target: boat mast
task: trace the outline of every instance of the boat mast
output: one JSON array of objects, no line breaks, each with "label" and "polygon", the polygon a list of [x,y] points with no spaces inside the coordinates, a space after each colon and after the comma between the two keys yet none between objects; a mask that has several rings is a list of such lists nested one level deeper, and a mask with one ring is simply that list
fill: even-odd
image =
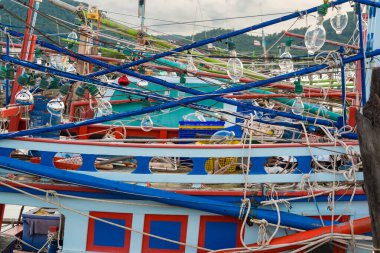
[{"label": "boat mast", "polygon": [[[37,18],[37,13],[40,4],[43,0],[29,0],[28,10],[25,30],[24,37],[20,54],[20,60],[31,60],[34,53],[36,38],[33,34]],[[19,67],[17,70],[12,90],[10,101],[11,105],[15,103],[15,96],[17,92],[21,89],[17,82],[18,77],[22,74],[23,68]],[[8,131],[17,131],[19,126],[20,118],[21,115],[15,115],[17,116],[10,117],[10,121]]]}]

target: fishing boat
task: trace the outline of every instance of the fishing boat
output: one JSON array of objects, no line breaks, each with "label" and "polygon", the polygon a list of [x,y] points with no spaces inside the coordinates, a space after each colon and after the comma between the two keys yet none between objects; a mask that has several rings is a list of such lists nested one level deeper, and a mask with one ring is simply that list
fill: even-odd
[{"label": "fishing boat", "polygon": [[[3,252],[129,252],[133,253],[250,252],[375,252],[358,138],[356,114],[369,98],[372,69],[378,64],[379,47],[376,10],[380,5],[378,1],[358,0],[321,1],[320,5],[195,42],[181,43],[151,35],[145,25],[145,0],[137,1],[141,23],[137,30],[108,18],[98,7],[79,4],[75,6],[60,0],[29,0],[28,4],[19,0],[3,1],[1,11],[26,25],[22,29],[5,22],[0,23],[2,49],[0,75],[3,84],[2,95],[0,146],[0,223],[2,227],[0,243]],[[280,54],[275,56],[266,48],[264,35],[262,57],[251,57],[239,50],[233,40],[236,36],[291,20],[313,17],[316,21],[307,28],[305,35],[284,32],[274,46],[279,45]],[[340,35],[349,22],[356,22],[351,41],[347,43],[332,41],[324,27],[328,20],[335,33]],[[53,25],[64,26],[69,33],[57,40],[37,27],[36,20],[42,17]],[[79,23],[73,24],[41,10],[45,3],[77,16]],[[5,216],[7,209],[14,206],[24,207],[15,220]],[[8,5],[11,1],[27,11],[25,18],[12,11]],[[347,8],[354,10],[355,20],[348,19]],[[212,43],[223,41],[224,48]],[[292,56],[292,50],[298,50],[302,53]],[[255,46],[261,46],[261,41],[254,41]],[[306,46],[297,46],[297,39]]]}]

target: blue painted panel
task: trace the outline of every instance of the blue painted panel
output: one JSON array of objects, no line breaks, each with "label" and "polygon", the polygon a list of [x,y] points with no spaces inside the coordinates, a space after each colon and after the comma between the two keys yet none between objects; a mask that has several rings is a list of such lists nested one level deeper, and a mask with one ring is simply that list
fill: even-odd
[{"label": "blue painted panel", "polygon": [[187,174],[192,175],[207,175],[206,168],[205,170],[205,165],[207,161],[210,158],[192,158],[193,162],[193,167],[192,171]]},{"label": "blue painted panel", "polygon": [[226,248],[233,248],[237,246],[236,243],[238,224],[234,222],[217,222],[207,221],[205,228],[205,248],[214,250]]},{"label": "blue painted panel", "polygon": [[[103,222],[95,220],[94,223],[94,245],[98,246],[115,247],[124,247],[125,234],[125,230]],[[111,222],[124,226],[126,225],[124,220],[119,219],[115,219],[103,218],[104,219]]]},{"label": "blue painted panel", "polygon": [[[177,241],[180,241],[181,229],[181,222],[169,221],[151,221],[150,226],[150,233],[159,236]],[[149,241],[149,248],[152,249],[161,249],[174,250],[178,250],[180,249],[180,245],[155,238],[150,238]]]},{"label": "blue painted panel", "polygon": [[295,173],[309,173],[311,169],[312,156],[295,156],[296,159],[298,163],[298,170],[295,171]]},{"label": "blue painted panel", "polygon": [[39,153],[41,157],[41,161],[40,164],[43,165],[54,167],[54,162],[53,164],[54,157],[56,153],[54,152],[38,151],[38,153]]},{"label": "blue painted panel", "polygon": [[149,166],[150,160],[153,158],[151,157],[136,156],[135,158],[137,162],[137,168],[131,173],[140,174],[151,174],[151,172]]},{"label": "blue painted panel", "polygon": [[14,149],[8,148],[0,148],[0,156],[2,156],[9,157],[11,153]]},{"label": "blue painted panel", "polygon": [[96,172],[98,170],[95,167],[95,163],[97,156],[97,155],[86,154],[82,154],[82,166],[77,170],[80,171],[92,171]]},{"label": "blue painted panel", "polygon": [[264,168],[264,165],[268,157],[251,157],[251,162],[252,166],[250,171],[249,174],[267,174]]}]

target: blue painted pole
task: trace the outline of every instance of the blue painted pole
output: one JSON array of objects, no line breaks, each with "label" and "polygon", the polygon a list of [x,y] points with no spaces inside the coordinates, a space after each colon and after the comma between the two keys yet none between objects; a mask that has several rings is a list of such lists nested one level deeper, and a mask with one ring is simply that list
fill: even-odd
[{"label": "blue painted pole", "polygon": [[[220,102],[229,104],[243,108],[247,108],[247,110],[258,111],[264,111],[262,112],[278,115],[278,113],[283,114],[279,116],[288,118],[307,121],[311,123],[325,124],[331,125],[331,121],[329,124],[327,121],[324,122],[318,118],[316,122],[314,117],[309,120],[309,117],[304,117],[288,113],[267,109],[260,107],[254,106],[250,104],[237,101],[216,96],[211,98],[211,96],[207,99],[212,99]],[[158,84],[168,88],[179,90],[194,95],[200,95],[205,96],[209,94],[197,90],[167,82],[163,80],[150,76],[146,76],[127,69],[124,69],[119,72],[126,74]],[[74,53],[65,49],[43,41],[37,40],[36,43],[43,47],[54,50],[54,51],[68,55],[80,60],[88,62],[106,68],[110,68],[114,66],[112,65],[84,55]],[[23,34],[13,31],[9,31],[13,36],[22,37]],[[71,77],[75,79],[80,75],[76,75]],[[222,91],[226,92],[232,93],[227,89]],[[53,71],[46,67],[46,71]],[[119,87],[115,89],[120,90],[124,88]],[[248,87],[249,84],[245,84],[244,87]],[[54,74],[59,75],[55,70]],[[95,84],[101,85],[99,82]],[[28,66],[32,69],[34,67]],[[90,80],[96,80],[95,78]],[[88,78],[85,80],[89,80]],[[284,78],[284,80],[288,78]]]},{"label": "blue painted pole", "polygon": [[380,8],[380,3],[378,2],[376,2],[372,0],[354,0],[354,2],[363,4],[371,6],[378,8]]},{"label": "blue painted pole", "polygon": [[[290,78],[301,75],[306,71],[306,73],[311,73],[327,67],[329,65],[324,64],[315,66],[306,69],[283,75],[243,85],[209,93],[204,93],[196,90],[196,97],[191,97],[178,100],[172,104],[168,108],[194,103],[208,99],[214,99],[223,102],[226,100],[230,104],[243,107],[250,107],[248,109],[260,111],[280,116],[319,124],[329,126],[333,126],[334,122],[332,121],[320,119],[283,112],[265,108],[259,106],[247,105],[249,104],[217,97],[230,93],[247,90],[254,87],[258,87]],[[88,83],[96,84],[104,87],[115,88],[115,85],[107,84],[95,79],[80,75],[67,73],[56,69],[43,66],[11,57],[7,56],[0,56],[1,60],[9,62],[39,71],[46,72],[70,79]],[[178,86],[156,78],[153,78],[156,82],[168,85],[168,87],[179,87],[179,91],[183,89],[183,86]],[[152,77],[132,72],[137,76],[141,77],[141,79],[152,80]],[[116,89],[122,90],[123,88],[117,85]],[[144,108],[144,109],[155,108],[153,107]],[[167,108],[164,103],[163,107]],[[145,113],[152,112],[150,111]],[[125,113],[121,113],[120,115]]]},{"label": "blue painted pole", "polygon": [[[359,43],[360,47],[359,54],[363,55],[364,57],[365,52],[364,45],[363,33],[362,20],[362,13],[360,4],[356,4],[357,9],[357,13],[359,32]],[[361,80],[362,100],[362,106],[364,107],[365,104],[367,100],[366,95],[366,85],[365,66],[365,58],[363,57],[360,60],[360,70]]]},{"label": "blue painted pole", "polygon": [[[167,82],[163,80],[150,76],[146,76],[127,69],[124,69],[119,71],[122,73],[155,83],[165,87],[178,90],[195,95],[206,95],[208,94],[197,90]],[[84,61],[109,69],[115,66],[109,64],[92,58],[84,55],[74,53],[65,49],[56,46],[46,42],[38,41],[36,42],[40,45],[58,52],[63,53]],[[242,108],[246,108],[250,110],[261,111],[277,115],[278,112],[272,110],[272,112],[264,111],[266,109],[261,107],[256,107],[249,103],[240,102],[220,97],[211,97],[209,98],[220,102],[233,105]],[[281,116],[293,119],[302,120],[302,116],[296,116],[293,114],[285,113]],[[227,93],[235,92],[236,90],[225,89],[224,92]],[[247,87],[255,82],[243,85],[243,87]],[[307,119],[305,120],[313,124],[314,120],[310,121]],[[18,36],[22,36],[22,34],[17,33]],[[336,120],[335,118],[332,120]]]},{"label": "blue painted pole", "polygon": [[[340,65],[341,71],[341,81],[342,87],[341,85],[342,91],[342,97],[343,117],[343,125],[345,126],[347,123],[347,118],[346,94],[346,85],[345,70],[345,66],[342,61],[341,67]],[[343,57],[344,47],[340,47],[340,51],[341,57]]]},{"label": "blue painted pole", "polygon": [[[10,93],[9,95],[10,89],[10,82],[7,78],[5,81],[5,105],[8,105],[10,102]],[[6,34],[6,55],[9,56],[10,54],[10,39],[8,34]]]},{"label": "blue painted pole", "polygon": [[[0,139],[12,138],[17,137],[53,131],[69,129],[70,128],[106,122],[132,116],[142,115],[156,111],[166,109],[173,107],[201,101],[211,97],[218,96],[226,90],[221,91],[217,91],[206,96],[184,98],[180,100],[132,111],[115,114],[82,121],[80,122],[61,124],[59,125],[42,128],[26,130],[15,132],[0,134]],[[80,76],[45,67],[33,63],[22,61],[8,56],[2,55],[0,59],[10,62],[28,67],[44,72],[48,70],[52,73],[63,77],[66,76],[71,79],[86,82],[94,82],[94,84],[104,85],[101,81],[94,79],[86,78],[82,79]],[[289,78],[295,77],[297,73],[293,71],[293,73],[283,75],[260,81],[260,82],[264,82],[263,85]],[[360,60],[364,56],[360,55],[356,55],[343,59],[344,64]],[[366,57],[372,57],[380,55],[380,49],[377,49],[366,53]],[[311,71],[309,73],[317,71],[316,67],[323,68],[327,67],[327,65],[323,64],[308,68],[302,71]],[[332,125],[331,121],[323,122],[320,119],[318,124],[325,124],[328,126]],[[258,110],[271,113],[271,110],[259,107]],[[314,120],[314,118],[294,115],[308,120]],[[283,114],[287,115],[287,113],[279,112],[275,111],[281,116]]]},{"label": "blue painted pole", "polygon": [[[109,191],[117,194],[121,194],[141,198],[145,200],[153,201],[165,204],[213,213],[223,215],[235,217],[240,217],[241,206],[219,201],[211,200],[206,198],[190,196],[167,191],[163,190],[145,187],[134,184],[130,184],[123,182],[105,179],[98,177],[65,170],[61,170],[51,167],[35,164],[30,167],[30,163],[15,159],[6,157],[1,157],[0,162],[0,166],[10,170],[28,174],[36,175],[63,182],[93,188]],[[302,216],[286,212],[281,212],[281,225],[306,230],[318,228],[323,226],[321,220]],[[250,218],[265,219],[270,223],[277,223],[277,211],[263,209],[252,206],[250,213]],[[325,221],[326,226],[331,225],[331,222]],[[243,215],[248,211],[244,208],[242,212]]]},{"label": "blue painted pole", "polygon": [[[141,79],[154,83],[158,84],[165,87],[182,91],[194,95],[205,96],[208,94],[203,92],[183,86],[178,85],[150,76],[143,75],[134,71],[126,69],[119,70],[119,72]],[[73,53],[65,49],[63,49],[49,43],[43,42],[45,43],[41,43],[41,46],[66,54],[81,60],[109,69],[115,66],[109,64],[87,56]],[[266,113],[271,113],[277,115],[278,111],[270,110],[260,107],[254,106],[251,104],[241,102],[230,99],[222,98],[224,97],[210,97],[208,98],[224,103],[233,105],[242,108],[246,108],[253,111],[262,111]],[[283,113],[281,116],[288,118],[300,120],[304,120],[308,121],[307,119],[303,119],[302,116],[296,116],[293,114],[287,113]],[[227,94],[228,93],[237,92],[233,90],[226,89],[222,91]],[[242,87],[249,87],[249,85],[256,83],[254,82],[242,85]],[[310,123],[314,123],[315,118],[313,121],[309,121]],[[287,78],[281,79],[286,80]]]},{"label": "blue painted pole", "polygon": [[[185,51],[218,41],[224,40],[232,37],[252,31],[260,29],[282,22],[303,16],[317,11],[318,7],[314,7],[309,9],[297,12],[267,21],[263,22],[259,24],[248,27],[238,30],[221,35],[182,46],[172,50],[157,54],[147,58],[145,58],[118,66],[115,66],[109,69],[104,70],[93,73],[87,76],[92,77],[99,76],[124,69],[125,69],[148,62],[177,53]],[[330,6],[334,6],[342,4],[348,2],[348,0],[338,0],[330,3],[329,2]]]}]

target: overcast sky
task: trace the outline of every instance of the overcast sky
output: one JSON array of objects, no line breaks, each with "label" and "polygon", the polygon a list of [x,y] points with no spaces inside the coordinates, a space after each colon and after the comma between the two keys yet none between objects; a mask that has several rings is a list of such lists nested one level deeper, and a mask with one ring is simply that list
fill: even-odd
[{"label": "overcast sky", "polygon": [[[186,22],[214,19],[247,16],[253,16],[263,14],[268,14],[290,12],[306,9],[321,4],[323,0],[146,0],[146,20],[145,25],[149,27],[148,32],[153,34],[162,33],[188,35],[216,27],[235,29],[241,28],[259,23],[261,19],[266,20],[280,16],[250,17],[252,18],[233,19],[221,21],[209,21],[197,23],[197,27],[192,24],[182,25],[161,25],[169,22],[153,20],[151,18],[171,21]],[[95,6],[100,9],[108,12],[108,16],[123,22],[130,26],[139,26],[140,20],[135,17],[137,14],[138,0],[81,0]],[[291,21],[264,30],[266,34],[288,29],[294,21]],[[306,26],[307,23],[314,22],[313,16],[306,19],[298,20],[294,27],[299,27]],[[348,4],[344,8],[346,9],[350,8]]]}]

